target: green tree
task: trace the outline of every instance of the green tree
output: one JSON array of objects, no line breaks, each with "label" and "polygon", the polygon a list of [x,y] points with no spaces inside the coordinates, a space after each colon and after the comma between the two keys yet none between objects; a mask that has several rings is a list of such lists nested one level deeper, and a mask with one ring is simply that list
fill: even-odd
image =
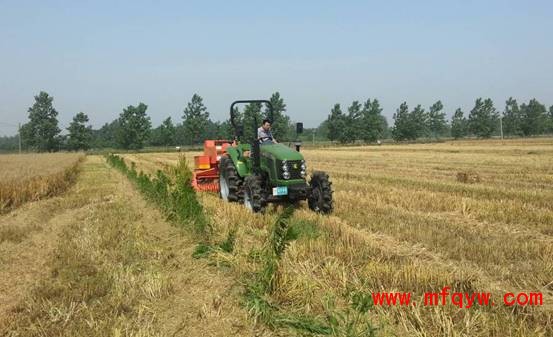
[{"label": "green tree", "polygon": [[[244,131],[242,139],[244,141],[249,142],[253,139],[257,139],[257,130],[261,123],[264,118],[261,112],[261,103],[250,103],[245,106],[243,112],[237,114],[241,125],[243,126]],[[275,138],[278,140],[275,134]]]},{"label": "green tree", "polygon": [[547,119],[547,112],[546,107],[534,98],[530,100],[528,104],[522,104],[520,108],[522,117],[522,121],[521,126],[522,131],[525,136],[541,134],[545,131],[545,127]]},{"label": "green tree", "polygon": [[92,147],[101,148],[111,147],[112,148],[118,146],[117,139],[117,135],[119,128],[119,119],[116,119],[110,123],[105,123],[100,129],[96,130],[92,130],[92,142],[91,140]]},{"label": "green tree", "polygon": [[118,127],[116,133],[116,138],[118,146],[125,149],[142,149],[149,136],[151,125],[150,117],[146,115],[147,105],[140,102],[138,106],[128,106],[120,115],[118,122]]},{"label": "green tree", "polygon": [[[217,138],[221,139],[230,140],[234,140],[236,136],[236,131],[231,122],[230,118],[224,121],[216,123],[217,131]],[[234,106],[234,114],[235,118],[234,119],[237,127],[244,127],[244,114],[240,111],[238,106]],[[248,136],[252,136],[252,131],[253,124],[248,126],[250,130],[248,132]],[[254,117],[261,119],[261,113]],[[244,135],[240,139],[241,141],[245,141]],[[253,123],[253,121],[250,122]]]},{"label": "green tree", "polygon": [[362,129],[363,125],[361,124],[362,120],[362,105],[357,101],[353,101],[351,105],[348,108],[348,113],[345,119],[345,127],[338,140],[342,143],[354,143],[356,140],[361,138]]},{"label": "green tree", "polygon": [[[323,140],[329,140],[329,122],[327,118],[326,120],[322,121],[319,126],[315,129],[314,128],[313,132],[315,135],[314,139]],[[311,139],[313,139],[313,135],[311,135]]]},{"label": "green tree", "polygon": [[428,129],[433,138],[437,138],[444,133],[447,128],[446,115],[443,111],[443,103],[439,100],[429,108],[428,119]]},{"label": "green tree", "polygon": [[36,140],[35,132],[30,122],[21,125],[19,132],[21,137],[22,146],[25,148],[35,148]]},{"label": "green tree", "polygon": [[202,97],[196,94],[194,94],[184,110],[182,127],[184,134],[184,140],[186,144],[199,144],[203,142],[209,125],[209,113],[203,102]]},{"label": "green tree", "polygon": [[86,150],[90,148],[92,137],[92,129],[90,125],[86,125],[89,121],[89,117],[85,114],[83,112],[79,112],[74,116],[72,121],[67,129],[69,133],[67,140],[67,145],[70,150]]},{"label": "green tree", "polygon": [[411,126],[412,131],[415,135],[413,139],[424,137],[428,136],[429,132],[428,126],[429,122],[428,113],[426,113],[424,108],[419,104],[415,108],[410,114],[409,119]]},{"label": "green tree", "polygon": [[340,141],[343,137],[343,133],[345,132],[346,124],[346,117],[342,112],[340,104],[336,103],[333,107],[327,119],[328,136],[329,140],[334,141]]},{"label": "green tree", "polygon": [[547,132],[549,133],[553,133],[553,105],[551,106],[550,106],[548,114],[548,121]]},{"label": "green tree", "polygon": [[[289,140],[292,135],[292,130],[290,117],[285,114],[286,110],[286,105],[281,97],[279,91],[272,94],[269,100],[273,108],[272,132],[275,138],[279,141]],[[265,115],[268,116],[268,106],[265,109]]]},{"label": "green tree", "polygon": [[372,100],[368,99],[363,105],[361,123],[361,138],[366,142],[374,142],[384,137],[385,130],[387,129],[387,122],[385,117],[381,114],[383,109],[381,108],[378,100],[376,99]]},{"label": "green tree", "polygon": [[168,117],[156,128],[152,130],[151,139],[151,144],[155,146],[170,146],[175,145],[176,135],[176,129],[172,121],[171,117]]},{"label": "green tree", "polygon": [[29,115],[29,122],[23,125],[21,129],[22,142],[40,152],[48,151],[50,152],[59,149],[60,141],[59,133],[61,131],[58,126],[58,121],[57,119],[58,113],[53,106],[53,98],[48,93],[41,91],[38,95],[34,97],[35,103],[28,109]]},{"label": "green tree", "polygon": [[179,145],[188,144],[187,141],[188,141],[186,135],[185,136],[185,131],[183,126],[182,123],[179,123],[175,125],[175,141],[176,145]]},{"label": "green tree", "polygon": [[217,124],[217,135],[219,139],[231,140],[234,139],[234,130],[231,125],[230,120],[225,120],[225,121],[218,123]]},{"label": "green tree", "polygon": [[498,114],[496,110],[493,105],[493,101],[489,98],[482,100],[482,98],[478,98],[475,102],[475,106],[471,111],[469,115],[468,126],[470,132],[478,137],[485,138],[490,138],[494,132],[497,128],[498,124]]},{"label": "green tree", "polygon": [[412,140],[416,139],[416,131],[412,122],[411,114],[409,113],[409,109],[407,103],[403,102],[397,110],[393,117],[394,121],[394,125],[392,131],[392,138],[397,141],[408,140]]},{"label": "green tree", "polygon": [[516,100],[511,97],[506,101],[506,106],[503,115],[502,125],[504,134],[514,136],[512,135],[523,136],[522,127],[522,118],[521,111]]},{"label": "green tree", "polygon": [[19,146],[19,138],[18,134],[13,136],[0,136],[0,153],[4,151],[8,151],[9,152],[17,150]]},{"label": "green tree", "polygon": [[467,134],[467,121],[462,110],[459,107],[455,112],[452,118],[451,125],[451,136],[455,138],[455,139],[464,138]]}]

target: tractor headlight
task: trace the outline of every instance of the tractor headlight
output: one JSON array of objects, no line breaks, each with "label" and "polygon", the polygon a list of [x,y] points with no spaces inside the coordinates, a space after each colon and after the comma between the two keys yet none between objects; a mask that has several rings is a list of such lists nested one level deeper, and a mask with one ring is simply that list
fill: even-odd
[{"label": "tractor headlight", "polygon": [[290,179],[291,176],[289,172],[287,171],[286,170],[283,174],[283,178],[286,180]]},{"label": "tractor headlight", "polygon": [[306,177],[306,171],[305,170],[301,170],[300,175],[303,179],[304,178]]},{"label": "tractor headlight", "polygon": [[282,161],[282,170],[285,172],[289,171],[289,169],[288,164],[286,160]]},{"label": "tractor headlight", "polygon": [[305,172],[307,167],[306,166],[305,160],[302,160],[301,163],[301,170]]}]

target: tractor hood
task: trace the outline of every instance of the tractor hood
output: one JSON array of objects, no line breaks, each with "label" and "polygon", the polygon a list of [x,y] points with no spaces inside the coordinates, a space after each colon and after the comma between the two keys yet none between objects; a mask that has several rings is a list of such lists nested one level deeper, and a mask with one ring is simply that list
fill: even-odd
[{"label": "tractor hood", "polygon": [[260,151],[262,156],[268,156],[278,160],[300,160],[304,159],[302,154],[298,152],[291,148],[281,144],[270,144],[265,145],[260,145]]}]

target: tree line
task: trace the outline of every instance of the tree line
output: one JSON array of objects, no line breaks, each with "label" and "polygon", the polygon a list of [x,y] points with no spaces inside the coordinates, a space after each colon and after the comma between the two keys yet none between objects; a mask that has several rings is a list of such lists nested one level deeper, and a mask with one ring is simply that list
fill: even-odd
[{"label": "tree line", "polygon": [[[339,102],[332,107],[326,120],[314,129],[306,129],[306,135],[310,139],[316,135],[318,140],[329,140],[346,144],[360,141],[370,143],[389,138],[399,141],[411,141],[421,138],[453,137],[457,139],[469,136],[483,138],[488,138],[501,132],[506,136],[528,136],[553,133],[553,106],[548,108],[535,99],[520,105],[511,96],[506,102],[504,112],[497,111],[491,99],[478,98],[466,118],[460,108],[455,111],[450,121],[446,120],[443,103],[439,100],[426,109],[417,104],[411,111],[404,101],[393,115],[393,125],[389,126],[378,99],[368,99],[362,103],[354,100],[344,113]],[[58,122],[58,113],[53,104],[53,96],[41,91],[35,98],[34,104],[28,109],[28,121],[19,130],[24,149],[42,152],[64,150],[87,150],[93,148],[141,149],[145,146],[168,146],[200,144],[206,139],[233,139],[234,133],[229,120],[220,122],[212,120],[201,96],[194,94],[183,109],[180,121],[176,123],[169,117],[154,129],[147,113],[148,106],[143,103],[126,106],[116,119],[98,129],[93,129],[87,114],[80,112],[75,115],[63,135]],[[281,142],[295,139],[293,123],[286,113],[286,105],[278,91],[270,97],[274,112],[273,133]],[[244,139],[252,137],[256,126],[269,112],[259,104],[248,104],[241,110],[236,108],[235,113],[238,123],[244,126]],[[0,138],[0,150],[14,150],[18,144],[17,136]]]},{"label": "tree line", "polygon": [[326,130],[328,139],[342,143],[352,143],[358,141],[372,142],[382,139],[391,138],[397,141],[412,141],[422,138],[429,138],[452,137],[456,139],[467,137],[487,138],[501,134],[508,137],[517,136],[522,137],[553,133],[553,105],[548,108],[536,99],[531,99],[528,103],[524,103],[519,106],[515,98],[510,97],[506,102],[504,111],[500,113],[494,106],[493,101],[489,98],[477,98],[474,105],[466,118],[460,108],[456,109],[450,121],[447,121],[443,105],[441,101],[436,102],[426,109],[419,105],[410,110],[407,102],[403,102],[393,115],[394,126],[388,127],[378,100],[367,100],[362,106],[358,101],[354,101],[347,109],[347,113],[343,113],[340,104],[335,104],[327,118],[321,126]]},{"label": "tree line", "polygon": [[[233,139],[234,131],[229,120],[221,122],[212,120],[201,96],[194,94],[183,110],[180,123],[174,123],[171,117],[166,118],[159,126],[152,128],[151,120],[147,113],[148,106],[143,103],[128,106],[120,113],[119,117],[97,129],[93,129],[87,114],[80,112],[75,115],[66,130],[66,134],[62,134],[58,120],[58,113],[53,104],[53,97],[45,92],[40,92],[35,98],[34,104],[28,109],[28,122],[21,127],[20,132],[22,142],[24,149],[42,152],[49,152],[63,150],[87,150],[93,148],[115,148],[135,150],[148,146],[168,146],[201,144],[205,139]],[[275,92],[270,98],[273,108],[274,117],[273,132],[278,139],[287,140],[293,137],[292,132],[293,128],[290,118],[286,113],[286,105],[279,93]],[[267,108],[263,109],[260,104],[248,104],[242,110],[236,109],[237,122],[245,126],[245,137],[250,136],[254,132],[255,122],[259,123],[267,114]],[[17,145],[17,136],[11,137],[0,137],[0,150],[15,150]]]}]

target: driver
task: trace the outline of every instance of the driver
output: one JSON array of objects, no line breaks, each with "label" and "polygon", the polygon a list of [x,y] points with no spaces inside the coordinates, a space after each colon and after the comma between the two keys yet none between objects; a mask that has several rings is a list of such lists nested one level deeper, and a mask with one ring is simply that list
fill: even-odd
[{"label": "driver", "polygon": [[257,132],[257,136],[259,141],[262,145],[278,143],[274,138],[271,131],[271,121],[268,119],[264,119],[262,123],[262,126],[258,128]]}]

